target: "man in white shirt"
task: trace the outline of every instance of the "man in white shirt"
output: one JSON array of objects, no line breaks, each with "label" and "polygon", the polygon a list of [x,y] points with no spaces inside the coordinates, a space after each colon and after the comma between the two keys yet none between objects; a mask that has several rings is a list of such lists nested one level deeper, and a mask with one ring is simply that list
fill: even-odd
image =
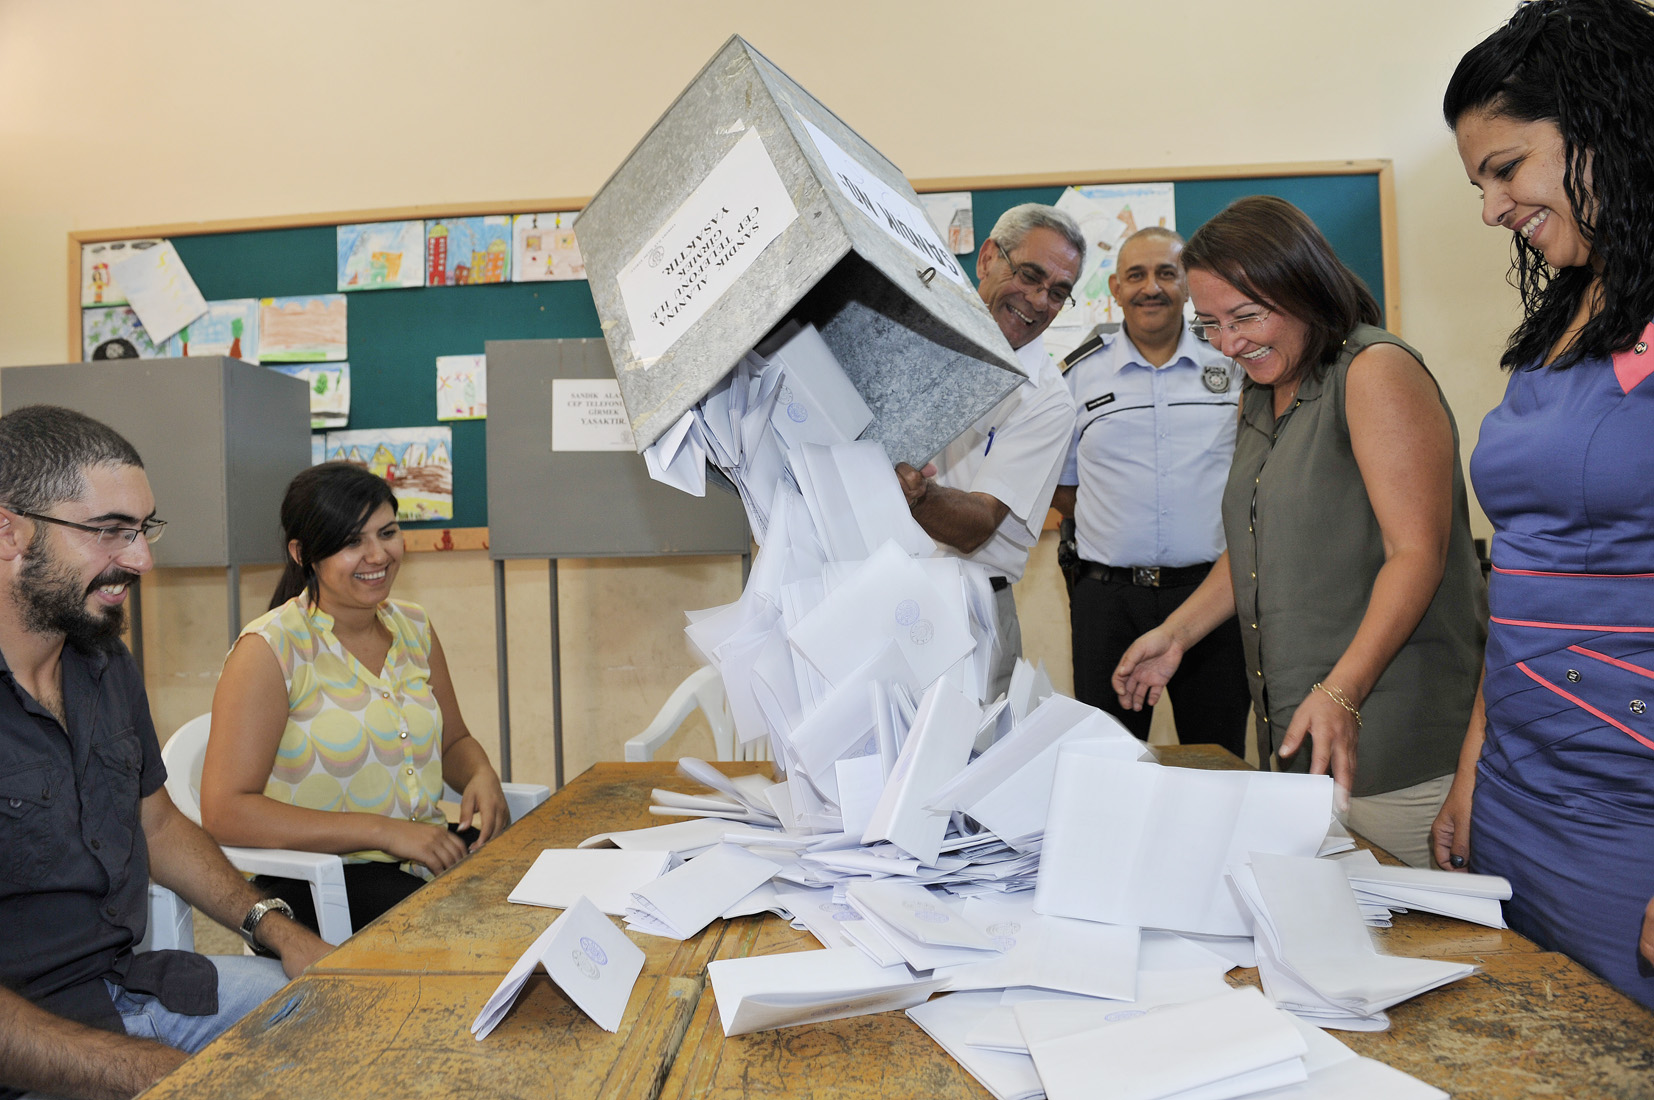
[{"label": "man in white shirt", "polygon": [[1042,334],[1069,298],[1085,257],[1085,238],[1072,218],[1051,206],[1023,203],[1002,215],[979,251],[976,266],[980,294],[1028,374],[1029,379],[952,443],[922,472],[903,462],[896,467],[915,520],[948,552],[988,567],[995,592],[999,651],[985,696],[990,700],[1006,689],[1015,660],[1021,655],[1021,634],[1010,586],[1023,575],[1029,549],[1038,541],[1072,434],[1076,409],[1059,371],[1045,351]]},{"label": "man in white shirt", "polygon": [[[1193,336],[1182,318],[1188,291],[1181,261],[1182,237],[1158,226],[1135,233],[1122,245],[1109,286],[1125,317],[1122,331],[1076,349],[1068,358],[1065,377],[1078,409],[1070,453],[1053,502],[1061,513],[1075,518],[1079,568],[1070,596],[1076,698],[1112,713],[1139,737],[1148,737],[1152,714],[1121,709],[1109,679],[1130,642],[1159,624],[1193,592],[1225,548],[1219,507],[1233,453],[1241,372],[1233,362]],[[1243,756],[1249,699],[1239,627],[1232,618],[1191,650],[1168,687],[1181,742],[1219,744]]]}]

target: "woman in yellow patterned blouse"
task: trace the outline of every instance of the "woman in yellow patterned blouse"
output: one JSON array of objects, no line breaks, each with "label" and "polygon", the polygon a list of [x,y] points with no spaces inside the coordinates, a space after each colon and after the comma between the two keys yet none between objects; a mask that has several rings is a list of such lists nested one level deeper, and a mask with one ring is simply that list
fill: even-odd
[{"label": "woman in yellow patterned blouse", "polygon": [[[353,927],[358,928],[487,841],[509,822],[499,778],[461,717],[443,650],[421,607],[389,598],[405,550],[394,497],[387,482],[358,466],[333,461],[302,472],[290,484],[281,511],[289,560],[268,612],[246,626],[228,657],[214,697],[210,736],[201,779],[202,824],[223,844],[341,853]],[[260,878],[256,884],[287,901],[314,929],[316,922],[308,885],[296,879]],[[438,804],[445,781],[462,794],[459,830],[449,827]]]}]

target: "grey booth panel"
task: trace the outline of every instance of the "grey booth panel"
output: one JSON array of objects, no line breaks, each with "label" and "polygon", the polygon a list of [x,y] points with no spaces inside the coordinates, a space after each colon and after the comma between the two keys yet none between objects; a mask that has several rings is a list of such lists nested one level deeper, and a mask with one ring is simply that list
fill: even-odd
[{"label": "grey booth panel", "polygon": [[738,496],[711,484],[700,499],[650,479],[643,457],[630,451],[578,452],[552,451],[553,379],[614,379],[608,348],[602,339],[552,340],[487,341],[489,412],[487,439],[490,556],[495,559],[524,558],[607,557],[744,553],[750,548],[745,513]]},{"label": "grey booth panel", "polygon": [[132,443],[143,460],[156,501],[157,515],[169,522],[164,538],[153,547],[158,567],[219,566],[281,562],[280,502],[290,479],[310,464],[309,396],[304,381],[234,359],[207,356],[203,358],[118,360],[5,369],[0,378],[0,410],[7,412],[32,403],[63,405],[106,423]]}]

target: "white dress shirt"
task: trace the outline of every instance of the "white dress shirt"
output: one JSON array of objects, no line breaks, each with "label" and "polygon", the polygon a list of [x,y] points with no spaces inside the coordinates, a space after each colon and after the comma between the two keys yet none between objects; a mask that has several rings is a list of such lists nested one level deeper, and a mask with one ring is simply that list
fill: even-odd
[{"label": "white dress shirt", "polygon": [[945,448],[935,460],[938,470],[935,481],[947,487],[990,495],[1006,505],[1010,512],[990,538],[972,554],[962,555],[945,546],[943,550],[987,566],[992,573],[1016,582],[1024,572],[1028,550],[1038,542],[1073,432],[1075,406],[1058,366],[1048,357],[1041,337],[1018,349],[1016,355],[1030,378]]},{"label": "white dress shirt", "polygon": [[1078,553],[1082,559],[1112,566],[1180,567],[1215,561],[1225,547],[1219,506],[1234,451],[1241,369],[1230,359],[1194,337],[1185,324],[1173,358],[1162,368],[1151,367],[1123,330],[1113,335],[1103,349],[1074,365],[1064,377],[1077,407],[1076,425],[1060,484],[1077,486],[1075,512]]}]

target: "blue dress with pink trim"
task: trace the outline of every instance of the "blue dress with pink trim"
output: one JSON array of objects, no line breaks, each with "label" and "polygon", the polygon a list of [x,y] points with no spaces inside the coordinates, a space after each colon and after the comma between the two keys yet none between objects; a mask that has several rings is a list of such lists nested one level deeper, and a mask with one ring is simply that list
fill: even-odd
[{"label": "blue dress with pink trim", "polygon": [[1526,370],[1513,373],[1503,402],[1486,417],[1470,466],[1477,496],[1495,527],[1484,694],[1488,727],[1473,801],[1471,869],[1510,878],[1515,896],[1504,906],[1509,925],[1546,948],[1565,952],[1646,1006],[1654,1008],[1654,971],[1638,954],[1644,909],[1654,895],[1654,378],[1654,324],[1633,349],[1563,371]]}]

